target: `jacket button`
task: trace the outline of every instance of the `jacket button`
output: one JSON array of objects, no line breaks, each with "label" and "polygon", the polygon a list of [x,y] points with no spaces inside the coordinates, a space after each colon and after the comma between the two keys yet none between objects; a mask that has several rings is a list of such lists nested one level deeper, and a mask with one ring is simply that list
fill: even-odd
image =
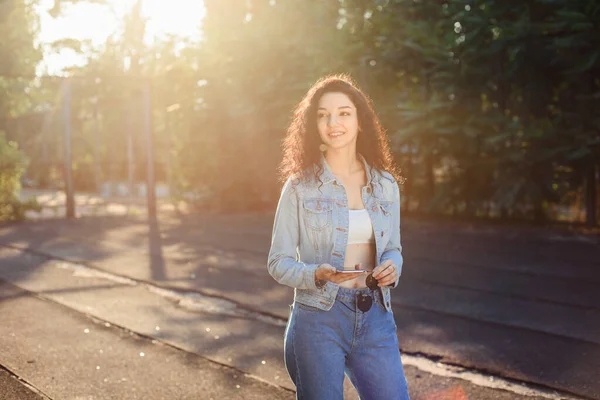
[{"label": "jacket button", "polygon": [[369,193],[371,192],[371,188],[369,187],[368,186],[366,190],[368,194]]},{"label": "jacket button", "polygon": [[377,207],[375,206],[373,206],[372,211],[375,212],[377,211]]}]

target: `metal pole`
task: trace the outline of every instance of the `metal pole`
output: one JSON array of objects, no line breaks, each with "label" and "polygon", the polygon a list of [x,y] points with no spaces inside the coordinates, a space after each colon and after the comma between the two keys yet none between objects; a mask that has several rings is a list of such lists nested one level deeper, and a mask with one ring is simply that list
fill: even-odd
[{"label": "metal pole", "polygon": [[156,201],[155,192],[154,169],[153,139],[152,134],[152,121],[151,98],[151,82],[149,79],[144,86],[144,100],[145,122],[146,149],[147,151],[147,200],[148,218],[156,218]]},{"label": "metal pole", "polygon": [[171,128],[172,130],[171,117],[171,113],[167,110],[166,117],[166,132],[167,140],[166,153],[167,151],[166,157],[166,161],[167,179],[168,185],[169,195],[172,199],[174,191],[173,183],[172,160],[172,145],[173,147],[172,140],[172,135]]},{"label": "metal pole", "polygon": [[133,106],[133,102],[130,102],[130,106],[128,108],[129,112],[127,126],[128,130],[127,139],[127,147],[128,169],[128,184],[129,198],[130,204],[133,204],[135,195],[134,180],[134,165],[133,142],[133,114],[134,110]]},{"label": "metal pole", "polygon": [[63,82],[63,112],[65,141],[65,184],[66,206],[66,218],[75,218],[75,212],[74,191],[72,177],[72,158],[71,139],[72,135],[71,128],[71,82],[66,78]]},{"label": "metal pole", "polygon": [[94,103],[94,124],[95,128],[94,143],[94,149],[95,169],[94,169],[97,194],[101,194],[101,180],[102,170],[100,156],[101,158],[100,143],[100,138],[101,132],[100,123],[97,100]]},{"label": "metal pole", "polygon": [[48,122],[47,122],[49,118],[48,115],[52,112],[50,111],[46,111],[44,115],[44,119],[43,124],[41,131],[40,138],[41,136],[42,152],[42,156],[43,168],[45,169],[49,167],[48,164],[48,155],[47,136],[46,132],[47,130]]},{"label": "metal pole", "polygon": [[172,154],[174,145],[173,134],[173,128],[175,125],[172,117],[172,113],[176,111],[180,108],[180,103],[176,103],[169,106],[165,107],[166,113],[165,112],[166,136],[167,140],[166,151],[166,168],[168,188],[170,198],[173,199],[175,187],[174,186],[173,159]]}]

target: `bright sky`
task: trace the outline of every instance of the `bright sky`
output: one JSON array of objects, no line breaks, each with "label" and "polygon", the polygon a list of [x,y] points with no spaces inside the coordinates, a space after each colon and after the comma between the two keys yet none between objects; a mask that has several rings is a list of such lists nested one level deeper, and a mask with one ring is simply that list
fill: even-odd
[{"label": "bright sky", "polygon": [[[64,4],[62,16],[56,19],[51,17],[48,12],[53,6],[54,0],[41,0],[40,5],[40,42],[49,43],[63,38],[88,39],[96,46],[101,46],[112,33],[122,31],[122,16],[130,10],[136,0],[107,0],[109,6],[94,4],[86,4],[84,0],[78,4]],[[202,0],[143,0],[143,14],[148,18],[146,35],[145,39],[146,43],[152,43],[155,38],[170,34],[196,39],[200,38],[200,24],[205,12]],[[85,59],[79,56],[72,51],[66,50],[59,53],[46,53],[43,64],[40,68],[47,68],[50,74],[58,73],[63,67],[83,64]]]}]

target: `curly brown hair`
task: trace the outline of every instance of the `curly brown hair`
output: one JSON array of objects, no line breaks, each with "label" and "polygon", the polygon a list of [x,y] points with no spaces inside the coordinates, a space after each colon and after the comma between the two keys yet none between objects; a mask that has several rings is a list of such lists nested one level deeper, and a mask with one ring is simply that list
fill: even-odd
[{"label": "curly brown hair", "polygon": [[280,177],[283,182],[293,175],[305,181],[313,178],[317,180],[322,168],[320,164],[320,147],[321,141],[317,126],[317,114],[318,104],[321,98],[325,93],[338,92],[347,95],[353,103],[357,110],[357,116],[360,129],[357,140],[357,152],[362,155],[370,166],[388,172],[398,180],[400,176],[391,153],[386,135],[373,108],[371,101],[357,86],[348,74],[326,76],[320,79],[310,88],[305,96],[295,109],[292,120],[287,130],[286,136],[283,142],[283,159],[279,167]]}]

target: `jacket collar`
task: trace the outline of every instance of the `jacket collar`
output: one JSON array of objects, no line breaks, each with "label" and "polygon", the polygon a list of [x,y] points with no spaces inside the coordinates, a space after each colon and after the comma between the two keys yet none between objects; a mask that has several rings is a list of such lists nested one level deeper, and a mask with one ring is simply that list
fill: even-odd
[{"label": "jacket collar", "polygon": [[[323,153],[321,153],[320,160],[322,168],[319,177],[321,181],[325,184],[332,182],[336,179],[335,175],[332,173],[327,163]],[[367,163],[364,157],[359,153],[358,157],[363,163],[366,172],[367,180],[367,186],[369,186],[374,178],[373,170],[371,166]]]}]

